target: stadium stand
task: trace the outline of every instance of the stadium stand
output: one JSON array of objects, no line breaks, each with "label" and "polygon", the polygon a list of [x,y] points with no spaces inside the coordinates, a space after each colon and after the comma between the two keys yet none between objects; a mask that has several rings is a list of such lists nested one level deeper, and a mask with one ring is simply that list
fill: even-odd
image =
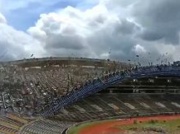
[{"label": "stadium stand", "polygon": [[31,121],[28,119],[26,119],[22,117],[18,116],[14,114],[10,114],[10,113],[6,115],[1,115],[0,118],[0,133],[5,134],[17,134],[21,128],[22,127],[29,122]]},{"label": "stadium stand", "polygon": [[[0,88],[1,92],[0,97],[0,109],[1,113],[0,122],[0,133],[10,134],[17,133],[27,134],[31,133],[36,134],[46,134],[61,133],[70,126],[78,122],[97,119],[118,118],[155,114],[174,113],[180,113],[180,83],[180,67],[175,65],[163,65],[143,67],[135,67],[99,60],[79,59],[73,60],[68,58],[59,60],[51,58],[50,59],[33,59],[26,61],[17,61],[17,63],[11,62],[6,64],[2,64],[0,68]],[[94,66],[93,67],[90,63],[91,61]],[[43,118],[38,116],[42,116],[46,118]]]},{"label": "stadium stand", "polygon": [[[176,98],[177,99],[173,99],[174,104],[178,104],[174,105],[170,103],[167,99],[169,95],[163,94],[95,94],[97,95],[90,96],[81,101],[77,102],[71,106],[67,106],[69,107],[65,108],[68,114],[65,115],[63,111],[61,112],[56,116],[53,118],[58,118],[62,120],[77,121],[81,121],[97,119],[105,119],[108,117],[119,117],[127,115],[127,116],[131,116],[145,114],[161,113],[165,113],[180,112],[180,107],[177,105],[180,104],[180,98],[179,94],[177,95],[170,95],[172,98]],[[83,109],[85,110],[83,111],[80,109],[76,109],[75,106],[77,106]],[[65,118],[63,117],[66,116]]]},{"label": "stadium stand", "polygon": [[[145,67],[136,68],[129,70],[121,71],[117,71],[106,75],[100,78],[95,79],[89,83],[90,82],[87,82],[83,85],[77,89],[76,87],[74,92],[74,90],[73,90],[67,95],[63,97],[61,97],[51,103],[50,107],[47,107],[45,111],[43,111],[42,115],[45,116],[52,116],[57,113],[59,112],[59,110],[68,105],[72,103],[85,97],[98,92],[109,87],[111,85],[121,82],[121,83],[129,78],[137,79],[145,77],[156,77],[157,75],[160,76],[167,76],[180,77],[180,68],[179,66],[175,66],[169,65],[170,66],[162,65],[161,66],[157,66]],[[162,106],[162,104],[158,103],[157,104]]]},{"label": "stadium stand", "polygon": [[57,121],[46,119],[47,120],[42,119],[38,119],[40,120],[37,120],[28,125],[27,125],[18,133],[23,134],[27,134],[31,133],[36,134],[60,134],[64,129],[69,127],[73,125],[74,123],[62,121]]}]

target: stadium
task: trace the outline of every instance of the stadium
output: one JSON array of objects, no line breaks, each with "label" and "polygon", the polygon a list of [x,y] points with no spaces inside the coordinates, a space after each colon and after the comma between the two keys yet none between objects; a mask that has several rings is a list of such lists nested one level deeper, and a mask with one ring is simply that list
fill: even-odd
[{"label": "stadium", "polygon": [[[180,116],[180,67],[179,62],[175,62],[171,64],[167,64],[143,66],[139,66],[132,64],[116,61],[84,58],[66,57],[50,57],[48,58],[34,58],[8,62],[2,62],[0,68],[0,84],[1,90],[0,103],[1,108],[0,133],[5,134],[102,134],[121,134],[136,133],[141,134],[149,133],[156,134],[173,133],[178,134],[180,130],[179,122]],[[164,124],[172,123],[174,127],[173,129],[168,129]],[[146,123],[146,128],[141,124],[149,122],[150,128]],[[135,126],[129,127],[132,125],[137,125]]]}]

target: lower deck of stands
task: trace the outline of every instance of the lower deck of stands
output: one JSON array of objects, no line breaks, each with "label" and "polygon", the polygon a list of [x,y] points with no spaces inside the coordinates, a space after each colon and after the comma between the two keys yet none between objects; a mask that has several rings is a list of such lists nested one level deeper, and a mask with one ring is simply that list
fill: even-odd
[{"label": "lower deck of stands", "polygon": [[9,114],[1,115],[0,118],[0,134],[17,134],[18,132],[21,128],[22,127],[31,121],[27,119],[24,119],[23,117],[13,114],[7,113]]},{"label": "lower deck of stands", "polygon": [[86,121],[88,120],[114,118],[119,118],[133,116],[150,115],[154,114],[169,113],[179,113],[180,111],[180,95],[178,94],[133,94],[125,94],[114,93],[110,94],[96,94],[88,97],[65,108],[57,115],[51,118],[47,119],[45,119],[41,118],[31,122],[27,125],[24,126],[19,133],[22,134],[60,134],[66,129],[78,122]]},{"label": "lower deck of stands", "polygon": [[19,133],[20,134],[60,134],[67,128],[73,125],[74,123],[72,122],[58,121],[46,119],[41,119],[37,120],[32,123],[31,123],[23,128]]},{"label": "lower deck of stands", "polygon": [[144,93],[138,94],[118,94],[115,93],[111,94],[97,94],[86,98],[78,102],[74,103],[74,104],[63,109],[59,114],[54,117],[60,119],[58,120],[75,121],[83,121],[97,119],[104,119],[114,117],[120,117],[126,115],[132,116],[137,115],[149,114],[172,113],[176,113],[180,112],[180,95],[178,94],[142,94]]}]

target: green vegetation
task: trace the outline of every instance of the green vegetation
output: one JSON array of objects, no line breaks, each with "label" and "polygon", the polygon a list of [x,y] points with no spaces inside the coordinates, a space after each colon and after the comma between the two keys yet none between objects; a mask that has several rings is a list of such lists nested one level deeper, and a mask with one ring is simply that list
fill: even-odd
[{"label": "green vegetation", "polygon": [[135,120],[133,124],[126,126],[120,126],[119,128],[122,130],[136,130],[151,131],[161,131],[172,132],[170,133],[175,132],[179,132],[180,130],[180,119],[176,119],[178,120],[164,121],[152,120],[145,122],[139,122]]},{"label": "green vegetation", "polygon": [[[157,120],[150,120],[146,122],[144,122],[136,120],[133,121],[133,124],[127,125],[121,126],[123,125],[117,125],[113,127],[117,128],[121,130],[134,131],[148,131],[159,132],[164,133],[162,132],[167,132],[172,134],[173,133],[180,132],[180,119],[175,119],[177,120],[172,120],[168,121],[164,120],[161,121]],[[114,120],[107,120],[103,121],[100,121],[88,122],[80,124],[77,125],[69,129],[68,134],[77,134],[83,129],[87,127],[91,127],[92,126],[106,123]]]}]

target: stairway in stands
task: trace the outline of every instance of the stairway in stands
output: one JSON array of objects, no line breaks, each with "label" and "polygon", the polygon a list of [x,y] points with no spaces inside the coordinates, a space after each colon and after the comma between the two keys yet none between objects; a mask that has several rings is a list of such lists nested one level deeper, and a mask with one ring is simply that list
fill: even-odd
[{"label": "stairway in stands", "polygon": [[23,118],[23,117],[13,114],[7,113],[9,114],[1,115],[0,118],[0,134],[17,134],[18,132],[21,128],[22,127],[26,124],[30,122],[31,120]]}]

